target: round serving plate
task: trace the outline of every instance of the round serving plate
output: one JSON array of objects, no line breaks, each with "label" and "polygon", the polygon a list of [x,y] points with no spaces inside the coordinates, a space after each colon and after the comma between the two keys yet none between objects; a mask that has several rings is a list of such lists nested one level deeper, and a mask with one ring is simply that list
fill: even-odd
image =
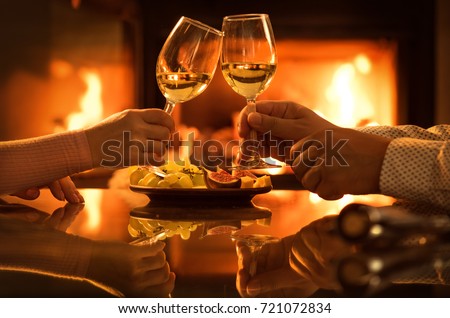
[{"label": "round serving plate", "polygon": [[268,208],[256,206],[252,201],[255,195],[266,193],[271,191],[272,187],[252,188],[228,188],[215,189],[197,188],[153,188],[138,186],[130,186],[130,189],[135,192],[145,194],[150,198],[149,203],[145,206],[132,209],[130,215],[143,218],[159,218],[175,220],[223,220],[236,219],[245,220],[271,217],[271,213]]}]

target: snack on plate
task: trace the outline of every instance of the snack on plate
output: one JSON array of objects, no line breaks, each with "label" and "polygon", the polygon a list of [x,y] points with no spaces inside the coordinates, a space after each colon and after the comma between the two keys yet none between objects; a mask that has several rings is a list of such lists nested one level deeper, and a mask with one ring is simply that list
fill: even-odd
[{"label": "snack on plate", "polygon": [[161,170],[167,174],[165,177],[158,176],[147,167],[143,166],[137,166],[130,168],[130,185],[134,185],[150,187],[169,188],[206,188],[203,175],[203,170],[187,161],[179,163],[171,161],[159,167]]},{"label": "snack on plate", "polygon": [[167,238],[173,236],[178,235],[184,240],[188,240],[190,237],[192,232],[196,231],[197,228],[200,223],[193,221],[178,221],[164,220],[142,219],[131,217],[129,221],[128,228],[129,232],[132,237],[139,237],[145,235],[149,237],[154,237],[155,233],[164,232],[159,236],[159,240],[163,240]]},{"label": "snack on plate", "polygon": [[192,164],[188,160],[180,162],[170,161],[158,168],[168,175],[162,177],[157,175],[152,171],[151,167],[141,166],[134,166],[129,168],[130,174],[130,185],[133,185],[156,188],[253,188],[268,187],[272,186],[271,180],[270,176],[266,175],[259,177],[255,176],[252,172],[244,170],[235,171],[231,174],[224,170],[218,168],[217,171],[210,171]]},{"label": "snack on plate", "polygon": [[270,176],[266,175],[258,177],[251,172],[247,170],[233,170],[232,175],[225,170],[219,169],[214,172],[208,171],[205,180],[205,182],[209,188],[253,188],[268,187],[272,186],[271,180]]}]

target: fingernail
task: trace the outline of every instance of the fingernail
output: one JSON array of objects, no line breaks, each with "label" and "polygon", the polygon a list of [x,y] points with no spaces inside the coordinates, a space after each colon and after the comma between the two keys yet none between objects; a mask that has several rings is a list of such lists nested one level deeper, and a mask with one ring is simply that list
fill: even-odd
[{"label": "fingernail", "polygon": [[71,196],[72,203],[80,203],[80,200],[77,194],[78,193],[72,193]]},{"label": "fingernail", "polygon": [[76,194],[79,200],[79,203],[84,203],[85,201],[83,196],[77,191]]}]

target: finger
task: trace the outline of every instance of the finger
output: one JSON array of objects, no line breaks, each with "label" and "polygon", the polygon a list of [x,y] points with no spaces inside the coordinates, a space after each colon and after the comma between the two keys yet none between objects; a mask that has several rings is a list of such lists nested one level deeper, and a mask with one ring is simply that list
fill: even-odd
[{"label": "finger", "polygon": [[146,140],[151,141],[153,140],[158,141],[163,141],[167,143],[170,139],[171,135],[171,131],[166,127],[161,125],[155,125],[151,124],[153,125],[148,125],[144,127],[143,128],[142,133],[145,134]]},{"label": "finger", "polygon": [[249,247],[243,242],[238,241],[236,245],[236,249],[238,257],[238,260],[240,268],[247,270],[247,272],[250,267],[250,265],[252,258],[252,253]]},{"label": "finger", "polygon": [[136,110],[141,112],[142,119],[147,123],[149,124],[153,124],[166,127],[168,128],[169,132],[174,132],[175,128],[175,124],[174,120],[172,116],[166,112],[160,109],[145,109],[143,110]]},{"label": "finger", "polygon": [[65,199],[65,195],[58,180],[56,181],[54,181],[49,184],[48,183],[48,188],[49,188],[53,196],[57,199],[61,201],[64,201]]},{"label": "finger", "polygon": [[304,188],[314,193],[317,193],[317,189],[318,189],[321,183],[322,179],[321,170],[322,166],[318,165],[320,166],[315,166],[309,169],[303,176],[301,180],[301,182]]},{"label": "finger", "polygon": [[151,153],[155,154],[159,156],[163,156],[165,153],[167,149],[167,145],[170,144],[168,140],[163,141],[157,140],[148,140],[147,139],[145,147],[141,150],[143,150],[143,152]]},{"label": "finger", "polygon": [[250,130],[250,125],[249,127],[247,116],[248,118],[248,110],[246,105],[241,111],[238,118],[237,124],[237,128],[239,137],[243,138],[247,138],[249,136]]},{"label": "finger", "polygon": [[144,286],[153,286],[162,284],[168,281],[170,277],[170,268],[167,262],[165,262],[165,264],[161,267],[157,269],[150,270],[150,269],[144,272],[143,274],[139,279]]},{"label": "finger", "polygon": [[152,285],[145,288],[143,292],[138,296],[142,297],[169,297],[173,290],[175,286],[175,281],[176,277],[175,273],[171,272],[170,271],[169,277],[164,283],[157,285]]},{"label": "finger", "polygon": [[138,158],[131,160],[133,161],[129,164],[149,165],[160,166],[164,164],[165,163],[165,159],[164,157],[154,153],[147,153],[147,152],[142,155],[136,157]]},{"label": "finger", "polygon": [[58,230],[62,231],[66,231],[68,228],[73,222],[76,217],[79,213],[84,207],[83,203],[77,204],[67,203],[62,210],[63,210],[63,214],[58,226],[57,227]]},{"label": "finger", "polygon": [[292,161],[299,156],[303,154],[302,162],[307,165],[311,166],[314,165],[315,161],[319,155],[321,155],[324,151],[323,143],[319,140],[313,139],[308,137],[299,141],[293,145],[290,149],[290,160]]},{"label": "finger", "polygon": [[77,189],[76,186],[70,177],[64,177],[66,178],[59,179],[58,182],[61,190],[64,195],[65,199],[70,203],[76,204],[79,203],[83,203],[84,199]]},{"label": "finger", "polygon": [[45,227],[46,226],[53,229],[58,229],[60,222],[64,215],[64,209],[65,208],[61,207],[57,209],[46,219],[45,223]]},{"label": "finger", "polygon": [[155,256],[156,254],[162,252],[165,246],[165,243],[161,241],[158,241],[152,244],[148,245],[135,246],[138,248],[140,253],[139,256],[140,257],[142,258],[151,257]]},{"label": "finger", "polygon": [[247,291],[247,287],[250,276],[247,270],[243,269],[239,269],[236,276],[236,288],[239,293],[241,297],[250,297],[250,296]]},{"label": "finger", "polygon": [[257,131],[262,133],[271,132],[272,135],[282,139],[291,139],[294,132],[293,131],[292,127],[295,127],[295,122],[291,119],[285,119],[273,116],[271,116],[255,112],[248,115],[248,123],[250,127]]},{"label": "finger", "polygon": [[19,197],[19,198],[27,200],[33,200],[39,197],[40,193],[40,191],[38,187],[33,187],[28,189],[16,192],[17,193],[10,194],[13,196]]},{"label": "finger", "polygon": [[295,287],[299,278],[297,274],[287,272],[286,269],[281,269],[260,274],[249,281],[247,288],[247,292],[249,296],[254,297],[283,290],[283,289]]}]

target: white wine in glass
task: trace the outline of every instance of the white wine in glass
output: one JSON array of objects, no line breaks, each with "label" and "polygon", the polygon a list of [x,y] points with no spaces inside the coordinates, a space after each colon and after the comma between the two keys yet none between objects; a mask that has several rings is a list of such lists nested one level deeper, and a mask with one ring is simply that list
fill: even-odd
[{"label": "white wine in glass", "polygon": [[[275,43],[273,32],[270,20],[268,14],[244,14],[238,15],[227,16],[223,18],[222,30],[224,35],[221,59],[222,72],[226,81],[235,92],[246,98],[249,113],[256,111],[256,98],[267,89],[276,71],[277,63],[277,59]],[[258,143],[256,132],[252,130],[250,133],[249,139],[241,143],[240,151],[238,155],[238,165],[233,168],[238,169],[253,169],[279,167],[281,166],[270,164],[261,159],[258,150],[259,141]]]},{"label": "white wine in glass", "polygon": [[164,110],[171,114],[176,104],[185,102],[194,98],[203,92],[209,84],[213,76],[218,63],[221,51],[223,36],[222,32],[203,23],[183,16],[179,20],[167,38],[158,56],[156,68],[156,77],[159,88],[166,99]]}]

